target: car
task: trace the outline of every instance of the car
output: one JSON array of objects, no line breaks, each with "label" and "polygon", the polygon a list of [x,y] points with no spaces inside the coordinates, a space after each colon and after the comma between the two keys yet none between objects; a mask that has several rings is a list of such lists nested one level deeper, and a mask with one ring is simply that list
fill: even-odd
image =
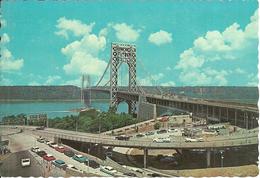
[{"label": "car", "polygon": [[39,147],[35,146],[31,148],[32,153],[33,152],[37,152],[39,149]]},{"label": "car", "polygon": [[68,164],[66,167],[66,169],[70,169],[75,170],[81,173],[85,173],[81,170],[77,169],[74,165]]},{"label": "car", "polygon": [[113,176],[118,172],[114,169],[112,168],[114,167],[108,166],[100,166],[100,171],[104,172]]},{"label": "car", "polygon": [[55,160],[51,162],[53,163],[52,164],[57,167],[65,170],[67,166],[66,163],[62,160]]},{"label": "car", "polygon": [[130,172],[122,174],[125,175],[129,177],[139,177],[135,174]]},{"label": "car", "polygon": [[198,140],[194,138],[190,138],[186,137],[185,140],[185,142],[197,142]]},{"label": "car", "polygon": [[150,177],[163,177],[159,174],[155,173],[148,173],[147,176]]},{"label": "car", "polygon": [[36,127],[36,130],[44,130],[46,128],[43,126],[39,127]]},{"label": "car", "polygon": [[41,143],[44,143],[45,142],[44,138],[38,138],[37,141]]},{"label": "car", "polygon": [[65,155],[69,157],[73,157],[75,154],[73,151],[69,150],[65,150],[64,153]]},{"label": "car", "polygon": [[166,143],[170,143],[171,142],[170,138],[163,138],[163,142]]},{"label": "car", "polygon": [[25,167],[30,166],[31,163],[30,158],[23,158],[22,160],[21,158],[21,163],[22,167]]},{"label": "car", "polygon": [[58,144],[54,142],[49,143],[51,144],[47,144],[52,148],[58,147]]},{"label": "car", "polygon": [[157,138],[153,139],[153,142],[159,143],[163,143],[163,141],[164,143],[163,138]]},{"label": "car", "polygon": [[167,132],[167,130],[165,129],[160,129],[162,130],[158,130],[157,133],[158,134],[168,133]]},{"label": "car", "polygon": [[45,143],[48,145],[52,143],[52,141],[45,140]]},{"label": "car", "polygon": [[150,131],[144,134],[147,136],[154,135],[154,132]]},{"label": "car", "polygon": [[200,142],[204,142],[204,139],[201,137],[196,139]]},{"label": "car", "polygon": [[130,137],[131,136],[122,135],[118,135],[120,136],[116,136],[115,139],[119,140],[123,140],[128,141]]},{"label": "car", "polygon": [[58,146],[54,148],[56,149],[55,150],[61,153],[64,153],[66,149],[64,149],[66,148],[62,146]]},{"label": "car", "polygon": [[170,138],[156,138],[152,140],[154,141],[152,142],[161,143],[170,143],[171,142]]},{"label": "car", "polygon": [[43,155],[47,155],[47,153],[45,151],[42,150],[35,152],[41,157],[45,156]]},{"label": "car", "polygon": [[75,154],[72,158],[77,161],[81,163],[82,163],[86,162],[87,158],[81,155],[77,154]]},{"label": "car", "polygon": [[105,152],[106,157],[112,157],[112,155],[113,155],[111,151],[107,151],[109,152]]},{"label": "car", "polygon": [[96,161],[92,160],[89,160],[85,162],[85,164],[95,169],[100,167],[100,163],[99,165]]},{"label": "car", "polygon": [[132,167],[132,168],[129,169],[133,171],[134,171],[138,173],[143,174],[143,171],[141,169]]},{"label": "car", "polygon": [[52,161],[56,159],[55,157],[50,154],[46,154],[48,155],[44,155],[43,158],[44,160],[48,161]]},{"label": "car", "polygon": [[140,133],[135,136],[138,138],[146,136],[145,135],[141,133]]}]

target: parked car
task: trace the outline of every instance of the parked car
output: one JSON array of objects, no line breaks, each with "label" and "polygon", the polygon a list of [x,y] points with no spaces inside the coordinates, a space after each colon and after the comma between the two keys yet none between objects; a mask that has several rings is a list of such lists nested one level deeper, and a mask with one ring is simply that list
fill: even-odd
[{"label": "parked car", "polygon": [[30,166],[31,163],[30,158],[23,158],[22,160],[21,158],[21,163],[22,167],[25,167]]},{"label": "parked car", "polygon": [[75,154],[72,158],[77,161],[81,163],[82,163],[86,162],[87,158],[81,155]]},{"label": "parked car", "polygon": [[136,135],[137,138],[144,137],[146,135],[144,134],[140,133]]},{"label": "parked car", "polygon": [[48,155],[44,155],[43,158],[44,160],[48,161],[52,161],[56,159],[55,157],[50,154],[46,154]]},{"label": "parked car", "polygon": [[85,164],[90,166],[91,167],[95,169],[100,167],[100,163],[99,165],[97,162],[93,160],[89,160],[85,162]]},{"label": "parked car", "polygon": [[51,162],[53,163],[52,164],[57,167],[65,170],[67,166],[63,160],[55,160]]},{"label": "parked car", "polygon": [[156,138],[152,140],[154,141],[152,142],[161,143],[170,143],[171,142],[170,138]]},{"label": "parked car", "polygon": [[144,134],[147,136],[154,135],[154,132],[150,131]]},{"label": "parked car", "polygon": [[135,174],[130,172],[122,174],[125,175],[129,177],[139,177]]},{"label": "parked car", "polygon": [[82,172],[84,171],[80,170],[73,165],[69,164],[68,164],[66,168],[66,169],[70,169],[75,170],[81,173],[84,173]]},{"label": "parked car", "polygon": [[69,150],[65,150],[64,153],[65,155],[69,157],[73,157],[75,154],[73,151]]},{"label": "parked car", "polygon": [[48,154],[44,151],[42,150],[38,151],[37,150],[37,154],[41,157],[45,156],[46,155]]},{"label": "parked car", "polygon": [[54,142],[49,143],[51,144],[47,144],[52,148],[58,147],[58,144]]},{"label": "parked car", "polygon": [[44,130],[46,128],[43,126],[39,127],[36,127],[36,130]]},{"label": "parked car", "polygon": [[104,172],[113,176],[118,172],[110,166],[100,166],[100,171]]},{"label": "parked car", "polygon": [[123,140],[128,141],[130,137],[131,136],[122,135],[118,135],[120,136],[116,136],[115,139],[119,140]]},{"label": "parked car", "polygon": [[55,150],[61,153],[64,153],[66,149],[64,149],[66,148],[62,146],[58,146],[54,148],[56,149]]},{"label": "parked car", "polygon": [[185,142],[197,142],[198,140],[194,138],[190,138],[186,137],[185,140]]},{"label": "parked car", "polygon": [[38,138],[37,141],[41,143],[44,143],[45,142],[44,138]]},{"label": "parked car", "polygon": [[37,152],[39,149],[39,147],[35,146],[36,147],[32,147],[31,150],[33,152]]},{"label": "parked car", "polygon": [[165,129],[160,129],[162,130],[158,130],[157,133],[158,134],[168,133],[167,132],[167,130]]}]

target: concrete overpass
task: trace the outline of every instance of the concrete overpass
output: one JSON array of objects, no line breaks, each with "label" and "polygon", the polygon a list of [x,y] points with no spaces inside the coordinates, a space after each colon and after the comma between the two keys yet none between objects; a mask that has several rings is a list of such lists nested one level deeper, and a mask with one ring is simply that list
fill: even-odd
[{"label": "concrete overpass", "polygon": [[84,143],[89,143],[96,144],[100,146],[124,147],[131,148],[138,148],[144,150],[144,167],[146,167],[146,162],[149,149],[176,149],[180,150],[185,149],[207,149],[207,165],[210,166],[210,154],[213,149],[221,149],[225,148],[246,146],[253,145],[258,145],[258,128],[255,129],[247,130],[241,133],[235,134],[228,136],[215,137],[215,138],[207,141],[201,142],[185,142],[184,140],[174,141],[170,143],[156,143],[151,140],[143,138],[132,138],[128,141],[116,140],[113,136],[109,136],[100,134],[96,134],[84,133],[80,132],[68,131],[57,129],[36,130],[37,134],[44,136],[53,137],[56,142],[62,142],[62,140],[70,140],[79,142]]}]

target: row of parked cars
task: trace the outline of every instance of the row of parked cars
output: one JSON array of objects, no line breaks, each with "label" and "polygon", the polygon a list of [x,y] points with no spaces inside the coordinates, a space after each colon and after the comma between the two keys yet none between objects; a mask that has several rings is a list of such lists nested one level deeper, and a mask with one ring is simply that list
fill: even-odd
[{"label": "row of parked cars", "polygon": [[[38,142],[47,144],[48,145],[52,148],[61,153],[81,163],[83,163],[95,169],[99,167],[100,165],[96,162],[93,160],[91,160],[86,157],[85,156],[74,153],[73,151],[65,147],[61,146],[54,142],[49,141],[46,139],[41,137],[37,139]],[[31,151],[34,152],[45,160],[47,161],[51,161],[53,165],[59,168],[61,168],[65,170],[68,168],[80,171],[80,172],[84,172],[82,170],[78,170],[75,166],[68,164],[67,164],[62,160],[56,160],[56,158],[52,155],[47,153],[43,150],[40,150],[39,147],[33,147],[32,146]]]}]

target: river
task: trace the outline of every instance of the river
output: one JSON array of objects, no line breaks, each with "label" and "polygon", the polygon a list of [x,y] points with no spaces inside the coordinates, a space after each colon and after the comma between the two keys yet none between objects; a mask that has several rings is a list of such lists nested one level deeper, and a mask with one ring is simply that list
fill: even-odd
[{"label": "river", "polygon": [[[15,115],[23,113],[27,115],[32,114],[37,114],[46,113],[48,117],[48,118],[61,117],[68,115],[75,115],[79,114],[76,112],[72,112],[71,110],[85,107],[84,104],[79,101],[72,101],[68,102],[68,101],[53,102],[49,101],[43,102],[36,101],[34,102],[0,102],[0,119],[2,119],[2,117],[11,115]],[[109,103],[107,102],[100,102],[94,101],[91,103],[91,107],[93,107],[102,111],[107,111],[109,107]],[[127,112],[127,107],[126,103],[123,103],[119,105],[118,110],[120,112]]]}]

